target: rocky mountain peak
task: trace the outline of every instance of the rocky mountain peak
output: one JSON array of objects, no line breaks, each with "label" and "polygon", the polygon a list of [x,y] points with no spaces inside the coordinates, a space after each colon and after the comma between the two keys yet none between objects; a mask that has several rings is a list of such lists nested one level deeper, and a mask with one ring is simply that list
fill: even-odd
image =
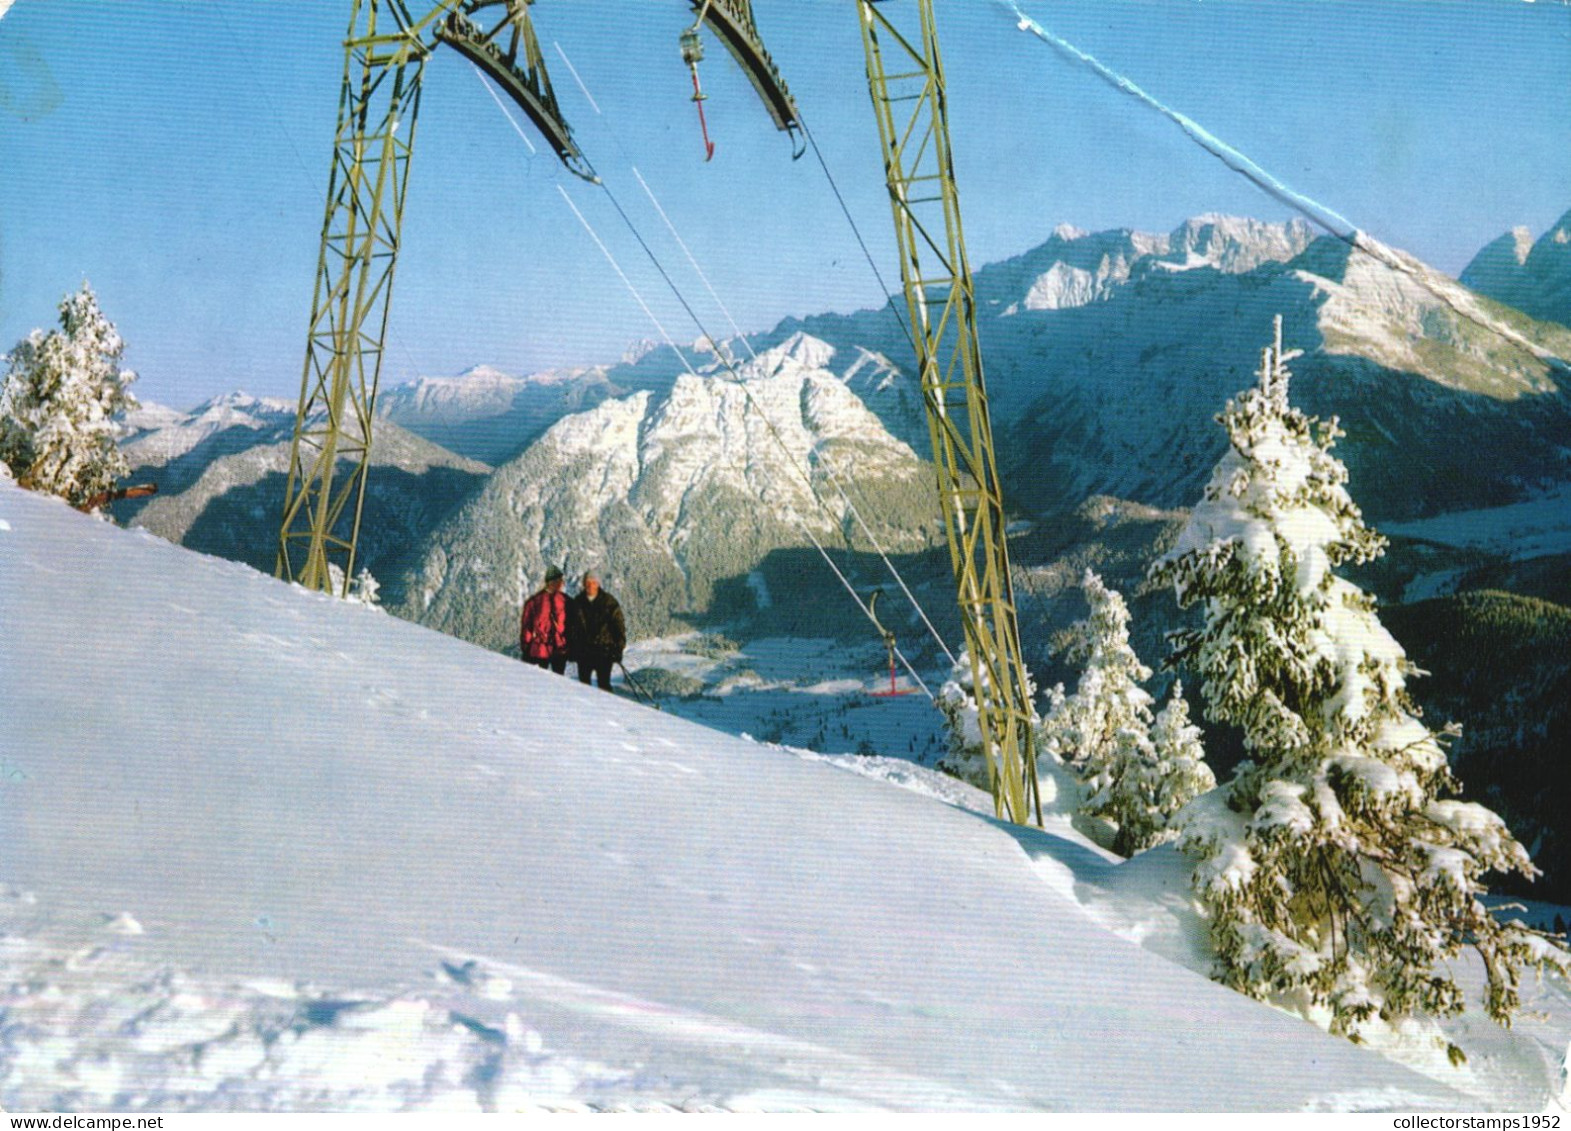
[{"label": "rocky mountain peak", "polygon": [[1147,270],[1175,271],[1206,266],[1225,273],[1245,273],[1269,262],[1285,262],[1304,251],[1313,240],[1313,229],[1303,220],[1276,223],[1212,213],[1190,218],[1166,235],[1121,228],[1092,234],[1066,224],[1058,225],[1049,240],[1021,256],[984,269],[977,277],[979,296],[1006,316],[1023,312],[1068,309],[1108,299],[1123,285]]},{"label": "rocky mountain peak", "polygon": [[1170,234],[1166,261],[1188,265],[1207,265],[1228,273],[1243,273],[1268,262],[1286,262],[1302,252],[1314,239],[1314,231],[1306,221],[1296,218],[1285,223],[1274,223],[1220,214],[1205,214],[1185,221]]},{"label": "rocky mountain peak", "polygon": [[1571,325],[1571,212],[1567,212],[1543,235],[1534,241],[1528,228],[1518,226],[1485,246],[1461,273],[1460,280],[1476,291],[1536,318]]},{"label": "rocky mountain peak", "polygon": [[[256,397],[240,390],[217,396],[184,413],[157,405],[146,405],[124,416],[123,421],[127,437],[121,447],[134,468],[147,465],[161,466],[188,453],[213,437],[233,429],[245,433],[287,435],[293,424],[298,407],[280,398]],[[246,446],[254,441],[245,439],[237,442]]]},{"label": "rocky mountain peak", "polygon": [[852,470],[858,489],[885,491],[882,514],[866,516],[889,545],[911,549],[927,543],[935,527],[930,477],[911,448],[891,434],[841,377],[826,368],[836,350],[811,334],[797,333],[727,373],[681,373],[668,387],[613,399],[559,420],[520,456],[498,468],[481,492],[432,534],[405,586],[411,615],[427,624],[500,648],[516,630],[516,606],[549,562],[574,572],[593,562],[609,588],[659,625],[678,612],[711,610],[720,587],[744,577],[774,550],[840,542],[850,516],[829,478]]},{"label": "rocky mountain peak", "polygon": [[757,358],[741,367],[740,371],[743,376],[779,373],[785,367],[792,366],[813,370],[829,370],[837,351],[832,345],[804,331],[796,331],[778,344],[761,352]]}]

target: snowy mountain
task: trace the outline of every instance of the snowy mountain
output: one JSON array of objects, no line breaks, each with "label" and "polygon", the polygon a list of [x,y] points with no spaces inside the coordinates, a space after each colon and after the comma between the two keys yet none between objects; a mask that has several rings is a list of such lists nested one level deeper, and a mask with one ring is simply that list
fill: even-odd
[{"label": "snowy mountain", "polygon": [[1322,417],[1339,416],[1348,434],[1340,446],[1366,510],[1378,518],[1411,516],[1509,501],[1542,482],[1565,478],[1565,437],[1571,434],[1571,405],[1565,390],[1571,334],[1489,304],[1415,260],[1361,237],[1358,247],[1324,236],[1287,263],[1270,262],[1235,275],[1207,268],[1142,273],[1110,300],[1069,310],[1024,312],[986,326],[984,342],[1008,406],[1032,398],[1004,429],[1008,482],[1017,505],[1048,511],[1101,492],[1160,506],[1192,505],[1225,442],[1211,419],[1229,397],[1248,385],[1275,313],[1283,313],[1287,344],[1306,353],[1295,366],[1294,402]]},{"label": "snowy mountain", "polygon": [[[1029,334],[1019,343],[1008,330],[998,330],[1020,315],[1052,315],[1125,296],[1151,274],[1172,274],[1206,268],[1225,275],[1249,271],[1264,264],[1286,262],[1312,242],[1313,231],[1301,221],[1273,224],[1244,218],[1207,214],[1185,222],[1169,233],[1144,233],[1122,228],[1093,234],[1064,223],[1042,244],[1022,254],[978,269],[974,276],[990,401],[996,423],[1009,423],[1039,395],[1039,375],[1030,358],[1010,356],[1012,349],[1033,349]],[[843,355],[859,347],[895,360],[913,384],[911,351],[905,329],[889,309],[788,319],[756,341],[771,344],[802,331],[834,344]],[[870,402],[891,430],[903,435],[906,422]],[[1154,323],[1143,332],[1154,340],[1177,328]],[[919,397],[915,423],[924,428]],[[1064,344],[1067,351],[1089,344]]]},{"label": "snowy mountain", "polygon": [[[1302,221],[1279,224],[1214,214],[1193,218],[1166,234],[1118,230],[1091,234],[1062,224],[1043,245],[975,273],[990,402],[1011,504],[1031,512],[1059,512],[1095,494],[1109,494],[1164,508],[1191,504],[1221,449],[1212,418],[1228,397],[1248,384],[1274,314],[1285,315],[1289,346],[1307,351],[1297,369],[1297,397],[1312,413],[1339,415],[1348,431],[1343,454],[1364,488],[1364,507],[1378,519],[1400,519],[1514,501],[1534,487],[1567,479],[1562,438],[1571,420],[1563,387],[1571,333],[1504,310],[1412,257],[1361,234],[1355,242],[1320,236]],[[483,366],[455,379],[430,379],[384,391],[378,412],[445,446],[488,462],[516,455],[559,418],[641,389],[662,397],[687,365],[666,346],[648,344],[617,365],[515,378]],[[862,398],[893,435],[926,456],[928,432],[905,333],[892,308],[792,319],[731,349],[774,349],[802,332],[832,346],[825,364]],[[1571,275],[1565,221],[1529,248],[1519,235],[1484,252],[1464,276],[1484,294],[1512,302],[1497,280],[1503,272],[1552,297]],[[1516,298],[1531,313],[1548,309]]]},{"label": "snowy mountain", "polygon": [[[449,450],[494,466],[516,457],[561,418],[593,408],[604,400],[646,391],[662,397],[694,361],[704,373],[723,373],[707,343],[692,343],[684,356],[660,342],[640,342],[631,347],[619,364],[546,371],[519,378],[482,364],[452,378],[427,378],[386,388],[378,395],[377,414]],[[839,351],[826,346],[819,364],[835,373],[883,418],[887,427],[909,443],[926,442],[926,422],[918,388],[888,357],[867,348],[852,346]],[[739,338],[721,344],[738,363],[757,356],[750,342]],[[775,345],[791,336],[777,335]]]},{"label": "snowy mountain", "polygon": [[[215,399],[185,414],[149,405],[125,418],[133,433],[121,447],[132,466],[132,482],[153,482],[159,489],[155,497],[117,501],[111,508],[116,520],[146,529],[181,545],[271,571],[276,561],[278,530],[296,408],[286,403],[237,393]],[[477,486],[490,469],[475,461],[462,458],[386,421],[376,432],[357,561],[381,580],[395,578],[410,547]]]},{"label": "snowy mountain", "polygon": [[[1303,223],[1277,225],[1206,215],[1163,235],[1122,230],[1094,234],[1063,226],[1038,249],[976,271],[981,341],[1007,499],[1027,513],[1061,513],[1095,494],[1113,495],[1157,507],[1191,506],[1222,450],[1223,438],[1212,419],[1228,398],[1249,384],[1276,313],[1284,315],[1288,346],[1306,351],[1295,367],[1295,401],[1321,416],[1339,415],[1348,433],[1340,448],[1361,489],[1360,501],[1376,519],[1404,518],[1514,501],[1538,486],[1571,478],[1564,455],[1571,419],[1565,388],[1571,333],[1491,303],[1414,258],[1361,234],[1354,244],[1330,236],[1315,238]],[[910,351],[895,315],[886,310],[788,320],[759,342],[806,331],[845,352],[858,347],[880,352],[910,376]],[[925,441],[870,402],[891,430],[925,452]]]},{"label": "snowy mountain", "polygon": [[[1165,233],[1086,232],[1063,225],[1038,248],[975,273],[990,402],[1010,503],[1030,513],[1060,512],[1095,494],[1109,494],[1160,507],[1191,505],[1221,450],[1212,418],[1227,398],[1249,383],[1274,315],[1284,314],[1289,345],[1307,353],[1296,369],[1295,397],[1312,413],[1340,416],[1349,434],[1341,446],[1371,515],[1385,521],[1516,501],[1533,488],[1568,479],[1564,439],[1571,425],[1564,385],[1571,332],[1499,307],[1401,251],[1360,234],[1355,242],[1315,235],[1305,222],[1275,223],[1206,214]],[[514,454],[557,419],[609,397],[645,390],[660,398],[686,366],[669,347],[650,345],[616,366],[514,379],[484,367],[445,382],[428,381],[387,391],[381,412],[469,455]],[[929,439],[905,332],[892,308],[791,319],[732,348],[775,348],[804,333],[831,346],[824,361],[879,416],[888,432],[925,456]],[[1564,224],[1524,253],[1524,264],[1547,279],[1564,243]]]},{"label": "snowy mountain", "polygon": [[1489,244],[1471,261],[1461,274],[1461,281],[1479,292],[1537,318],[1571,325],[1571,212],[1569,212],[1535,242],[1528,228],[1518,227]]},{"label": "snowy mountain", "polygon": [[398,611],[432,627],[499,649],[516,639],[517,608],[539,583],[547,564],[560,565],[571,575],[593,566],[623,603],[638,632],[663,631],[684,616],[715,615],[727,600],[751,608],[768,599],[746,580],[771,551],[820,543],[869,545],[834,482],[839,480],[884,548],[901,552],[926,547],[940,534],[931,474],[907,445],[890,435],[846,383],[824,367],[833,351],[823,343],[801,334],[740,367],[738,382],[722,374],[682,374],[663,396],[644,391],[562,419],[521,456],[497,470],[479,493],[430,535],[402,586],[406,596]]},{"label": "snowy mountain", "polygon": [[[240,391],[206,401],[186,414],[151,402],[122,417],[127,433],[120,446],[133,468],[164,467],[205,443],[212,456],[249,447],[257,434],[276,435],[279,431],[291,429],[296,415],[296,405],[279,399],[254,397]],[[228,441],[214,444],[210,441],[228,432]]]},{"label": "snowy mountain", "polygon": [[1109,299],[1135,275],[1154,270],[1178,271],[1207,266],[1227,274],[1248,271],[1268,262],[1284,262],[1304,250],[1314,237],[1311,228],[1301,220],[1278,225],[1245,218],[1208,214],[1188,220],[1169,234],[1156,234],[1117,230],[1094,234],[1062,224],[1045,243],[1020,256],[985,267],[975,275],[979,301],[1006,317],[1020,312],[1063,309]]},{"label": "snowy mountain", "polygon": [[602,400],[628,392],[608,380],[606,366],[545,371],[518,378],[489,366],[477,366],[454,378],[429,378],[389,387],[378,394],[376,411],[379,416],[452,451],[487,464],[497,464],[513,457],[564,415],[592,408]]},{"label": "snowy mountain", "polygon": [[[1418,1021],[1363,1049],[1212,983],[1179,857],[1164,849],[1118,865],[1054,821],[1046,832],[1007,828],[974,810],[985,801],[909,767],[906,790],[846,770],[878,770],[881,758],[826,760],[712,732],[425,630],[91,518],[0,479],[0,656],[8,713],[0,734],[0,975],[8,988],[0,1044],[0,1104],[10,1111],[683,1109],[1088,1110],[1560,1110],[1571,1001],[1561,987],[1524,985],[1525,1016],[1507,1032],[1470,1013],[1441,1027]],[[1469,1063],[1451,1067],[1440,1041],[1469,1048]],[[1476,996],[1481,971],[1464,961],[1461,976]],[[139,677],[104,679],[123,660]]]},{"label": "snowy mountain", "polygon": [[1179,270],[1208,266],[1229,274],[1249,271],[1268,263],[1289,261],[1304,250],[1314,238],[1314,230],[1308,222],[1297,218],[1282,224],[1220,214],[1207,214],[1185,221],[1169,235],[1166,253],[1155,260],[1166,270]]}]

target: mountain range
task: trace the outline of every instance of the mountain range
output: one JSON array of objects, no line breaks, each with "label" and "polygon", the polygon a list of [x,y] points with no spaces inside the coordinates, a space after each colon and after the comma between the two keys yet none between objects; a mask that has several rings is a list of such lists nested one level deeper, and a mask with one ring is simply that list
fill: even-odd
[{"label": "mountain range", "polygon": [[[278,517],[284,494],[296,408],[286,402],[239,392],[218,397],[185,414],[152,404],[127,415],[127,438],[121,443],[136,482],[155,484],[157,495],[114,503],[116,517],[192,549],[242,562],[267,573],[273,572],[278,548]],[[452,507],[479,486],[491,468],[456,454],[388,421],[377,428],[363,514],[358,560],[379,578],[396,576],[405,556]],[[348,461],[340,461],[339,475],[349,471]]]},{"label": "mountain range", "polygon": [[[1308,225],[1207,215],[1162,234],[1058,228],[1043,245],[975,273],[991,412],[1007,501],[1020,516],[1044,522],[1100,495],[1165,510],[1193,503],[1226,441],[1213,415],[1248,384],[1278,312],[1288,347],[1295,347],[1293,400],[1310,413],[1338,416],[1346,433],[1338,447],[1363,510],[1380,523],[1511,502],[1571,478],[1571,407],[1565,389],[1571,330],[1503,305],[1370,238],[1317,237]],[[547,563],[607,570],[659,629],[689,618],[759,609],[757,569],[776,551],[811,550],[813,538],[829,538],[843,554],[873,549],[828,476],[840,459],[853,493],[886,497],[889,516],[877,519],[901,552],[915,553],[936,538],[932,491],[915,486],[928,432],[904,328],[892,308],[786,320],[770,332],[721,344],[739,366],[707,353],[644,345],[615,365],[514,376],[489,367],[389,388],[382,395],[361,556],[401,612],[498,647],[506,644],[498,613],[459,612],[490,592],[498,608],[517,599]],[[158,499],[117,503],[117,515],[201,549],[271,568],[293,406],[235,393],[183,415],[154,407],[134,415],[125,449],[140,477],[159,483]],[[1565,223],[1538,241],[1523,263],[1552,264]],[[812,479],[829,510],[804,491]]]},{"label": "mountain range", "polygon": [[[1571,404],[1565,393],[1571,332],[1477,295],[1433,269],[1366,236],[1312,238],[1307,228],[1202,216],[1164,237],[1127,231],[1088,234],[1063,228],[1037,250],[976,272],[976,288],[987,381],[1006,496],[1027,514],[1062,513],[1093,494],[1108,494],[1159,507],[1187,506],[1197,498],[1226,441],[1212,419],[1230,396],[1251,384],[1276,314],[1283,315],[1285,344],[1304,353],[1293,365],[1295,404],[1316,415],[1339,415],[1348,434],[1340,446],[1366,511],[1379,518],[1405,518],[1514,500],[1567,474],[1565,435],[1571,434]],[[864,312],[787,322],[776,334],[804,330],[842,348],[854,342],[905,360],[904,331],[887,312]]]}]

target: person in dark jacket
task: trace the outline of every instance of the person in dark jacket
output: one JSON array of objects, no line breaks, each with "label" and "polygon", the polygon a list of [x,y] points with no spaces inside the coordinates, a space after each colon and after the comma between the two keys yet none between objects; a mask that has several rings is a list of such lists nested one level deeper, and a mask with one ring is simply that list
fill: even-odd
[{"label": "person in dark jacket", "polygon": [[592,673],[601,690],[611,691],[611,670],[621,661],[626,642],[626,631],[623,613],[616,599],[601,587],[597,575],[590,570],[583,576],[582,591],[569,602],[567,617],[569,653],[576,662],[580,683],[589,684]]},{"label": "person in dark jacket", "polygon": [[547,569],[543,587],[528,599],[523,607],[520,623],[520,653],[523,660],[542,668],[549,668],[557,674],[564,674],[568,658],[567,617],[567,599],[563,591],[563,571],[555,565]]}]

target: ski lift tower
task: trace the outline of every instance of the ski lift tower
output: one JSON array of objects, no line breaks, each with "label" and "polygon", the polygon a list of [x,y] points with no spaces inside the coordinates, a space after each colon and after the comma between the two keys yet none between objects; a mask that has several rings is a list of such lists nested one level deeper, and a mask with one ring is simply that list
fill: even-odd
[{"label": "ski lift tower", "polygon": [[278,545],[276,575],[310,588],[331,592],[337,568],[341,595],[348,595],[361,521],[376,397],[424,68],[435,47],[446,42],[480,68],[523,110],[566,166],[585,179],[595,179],[560,113],[529,17],[530,0],[441,0],[417,15],[404,0],[354,0],[344,47],[345,61],[314,295]]},{"label": "ski lift tower", "polygon": [[[974,286],[966,255],[951,150],[945,84],[931,0],[858,0],[869,87],[878,128],[899,252],[905,300],[939,478],[939,490],[997,816],[1021,824],[1042,822],[1032,731],[1031,691],[1021,651],[1005,533],[1005,517],[995,456],[976,321]],[[899,10],[902,27],[884,13]]]},{"label": "ski lift tower", "polygon": [[[473,63],[519,106],[567,169],[590,182],[599,183],[560,112],[529,13],[536,0],[427,0],[413,7],[405,0],[352,0],[331,170],[301,388],[278,542],[276,575],[314,589],[332,591],[337,571],[340,595],[349,595],[371,452],[375,404],[424,68],[431,54],[444,43]],[[756,32],[749,0],[689,0],[696,17],[691,33],[708,26],[744,70],[780,130],[800,135],[794,102]]]}]

